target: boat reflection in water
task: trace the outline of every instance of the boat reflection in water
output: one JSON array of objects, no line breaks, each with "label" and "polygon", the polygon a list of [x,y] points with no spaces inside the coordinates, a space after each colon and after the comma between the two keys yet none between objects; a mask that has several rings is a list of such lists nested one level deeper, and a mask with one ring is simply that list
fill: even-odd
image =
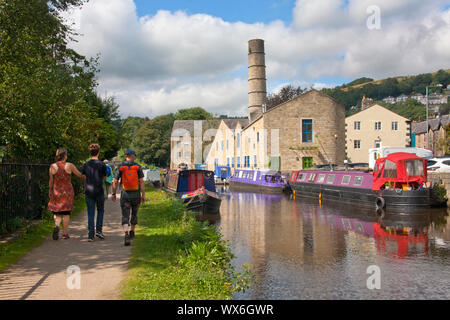
[{"label": "boat reflection in water", "polygon": [[[257,278],[251,289],[245,293],[236,294],[235,299],[436,299],[450,298],[450,230],[446,209],[429,209],[406,214],[390,214],[346,204],[327,203],[321,204],[311,199],[292,200],[289,196],[230,192],[222,192],[221,221],[216,222],[236,257],[232,264],[238,267],[247,262]],[[381,271],[381,290],[368,290],[367,285],[367,268],[373,265],[379,266]]]}]

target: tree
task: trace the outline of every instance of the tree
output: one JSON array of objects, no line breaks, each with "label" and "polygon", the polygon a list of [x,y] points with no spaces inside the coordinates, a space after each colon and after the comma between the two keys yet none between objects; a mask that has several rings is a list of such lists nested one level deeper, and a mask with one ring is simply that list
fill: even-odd
[{"label": "tree", "polygon": [[191,108],[181,109],[175,113],[174,118],[176,120],[208,120],[213,118],[213,115],[202,108],[200,107],[195,107]]},{"label": "tree", "polygon": [[155,164],[159,166],[168,166],[170,163],[170,154],[171,132],[175,119],[174,115],[170,113],[171,114],[159,116],[151,120],[144,122],[142,126],[137,130],[134,142],[135,148],[140,160],[141,160],[148,164]]},{"label": "tree", "polygon": [[66,46],[69,40],[75,35],[62,21],[61,12],[72,6],[81,6],[83,0],[2,0],[0,4],[0,115],[0,146],[7,146],[6,151],[8,157],[23,157],[52,160],[56,149],[61,146],[68,148],[71,161],[86,159],[87,151],[86,145],[90,142],[93,120],[86,98],[96,87],[95,75],[97,62],[93,59],[88,59]]},{"label": "tree", "polygon": [[100,98],[95,91],[96,85],[97,59],[88,59],[67,47],[68,40],[76,35],[62,20],[60,13],[72,6],[82,6],[83,0],[55,0],[51,1],[35,0],[2,0],[0,6],[0,113],[7,115],[0,120],[0,145],[8,146],[6,156],[51,160],[56,149],[64,145],[69,151],[71,161],[83,160],[88,156],[87,145],[93,142],[100,143],[103,157],[111,157],[118,153],[120,118],[117,105],[113,98]]},{"label": "tree", "polygon": [[280,91],[280,92],[268,95],[266,102],[266,106],[267,110],[268,110],[280,104],[293,99],[306,91],[307,90],[300,87],[300,86],[296,88],[291,85],[287,85],[283,87],[282,87]]}]

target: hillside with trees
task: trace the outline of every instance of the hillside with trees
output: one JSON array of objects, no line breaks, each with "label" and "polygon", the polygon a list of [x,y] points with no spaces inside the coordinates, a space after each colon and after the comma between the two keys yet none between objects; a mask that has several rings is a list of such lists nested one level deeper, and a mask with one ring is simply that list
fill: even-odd
[{"label": "hillside with trees", "polygon": [[321,91],[335,99],[346,107],[346,111],[349,112],[352,106],[358,106],[364,96],[375,101],[379,101],[388,96],[398,96],[402,94],[409,95],[416,93],[426,94],[426,86],[434,84],[442,84],[443,88],[433,88],[433,92],[442,92],[450,83],[450,70],[440,70],[434,73],[421,74],[414,76],[391,78],[384,79],[376,81],[367,81],[371,78],[363,78],[355,80],[347,84],[333,88],[325,88]]}]

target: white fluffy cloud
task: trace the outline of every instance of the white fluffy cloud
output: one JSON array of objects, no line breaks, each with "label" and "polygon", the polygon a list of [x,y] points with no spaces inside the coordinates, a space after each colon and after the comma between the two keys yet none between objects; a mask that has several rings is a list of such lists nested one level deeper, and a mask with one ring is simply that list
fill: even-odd
[{"label": "white fluffy cloud", "polygon": [[[265,39],[266,45],[267,81],[277,83],[303,83],[312,85],[318,88],[327,86],[321,78],[353,78],[364,76],[379,78],[388,76],[414,74],[450,67],[450,9],[444,10],[445,1],[401,0],[298,0],[293,11],[293,21],[290,26],[280,21],[265,24],[229,23],[220,18],[204,14],[189,15],[184,12],[159,11],[150,16],[138,17],[133,0],[95,0],[87,3],[80,12],[73,12],[70,16],[75,22],[79,32],[83,35],[73,47],[81,53],[91,57],[101,53],[99,79],[101,91],[117,97],[124,115],[133,114],[153,116],[185,107],[200,106],[215,114],[244,115],[247,111],[247,41],[254,38]],[[374,5],[379,8],[381,29],[370,30],[366,24],[372,13],[367,8]]]}]

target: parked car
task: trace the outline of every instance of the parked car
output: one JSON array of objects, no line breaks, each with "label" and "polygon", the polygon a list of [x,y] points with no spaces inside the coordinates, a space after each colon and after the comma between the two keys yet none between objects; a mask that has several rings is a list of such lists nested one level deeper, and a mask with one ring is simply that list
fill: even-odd
[{"label": "parked car", "polygon": [[429,160],[428,159],[427,167],[427,171],[430,172],[450,172],[450,157],[443,157],[441,158],[433,158]]}]

